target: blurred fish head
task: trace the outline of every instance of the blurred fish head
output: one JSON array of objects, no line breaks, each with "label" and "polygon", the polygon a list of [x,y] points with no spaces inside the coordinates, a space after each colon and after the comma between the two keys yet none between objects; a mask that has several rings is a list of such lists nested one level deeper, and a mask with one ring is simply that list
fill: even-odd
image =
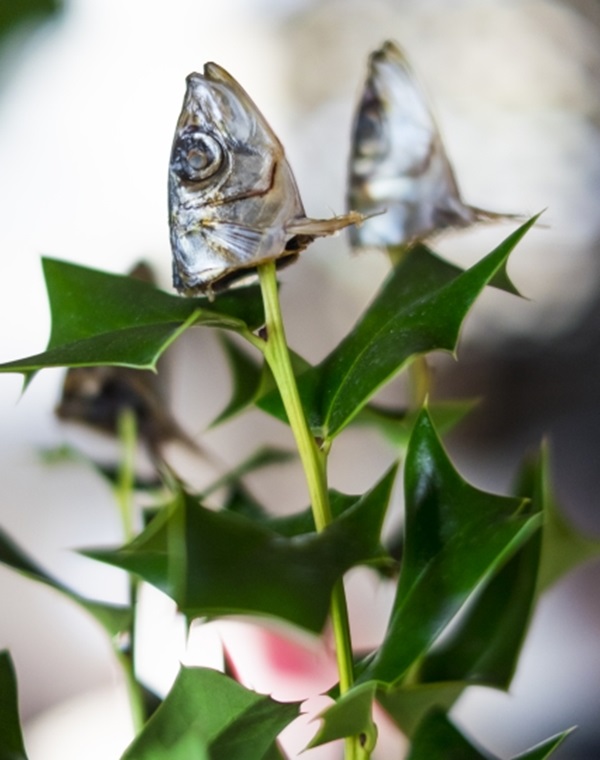
[{"label": "blurred fish head", "polygon": [[56,409],[56,413],[60,420],[82,423],[94,429],[116,435],[119,415],[125,409],[132,409],[138,418],[141,406],[139,399],[123,380],[131,370],[112,367],[76,367],[68,370],[65,377],[60,402]]},{"label": "blurred fish head", "polygon": [[353,126],[348,195],[349,206],[367,215],[375,214],[360,226],[350,229],[351,243],[358,247],[383,247],[403,245],[423,237],[438,229],[455,224],[461,226],[475,220],[470,208],[461,202],[451,166],[448,161],[437,126],[429,108],[426,98],[400,49],[390,40],[369,57],[367,78],[360,99]]},{"label": "blurred fish head", "polygon": [[195,449],[199,448],[179,426],[169,411],[164,395],[164,390],[158,376],[149,371],[117,366],[72,367],[66,373],[59,402],[55,410],[57,417],[62,421],[80,424],[92,430],[114,436],[118,435],[121,415],[128,410],[134,415],[139,437],[151,453],[158,454],[163,443],[173,440],[178,440]]},{"label": "blurred fish head", "polygon": [[254,103],[240,85],[218,64],[206,63],[203,74],[193,73],[188,76],[185,97],[176,129],[169,167],[169,204],[174,286],[187,294],[211,290],[212,284],[236,270],[254,266],[261,261],[284,255],[290,238],[285,226],[288,220],[305,216],[295,181],[280,142]]}]

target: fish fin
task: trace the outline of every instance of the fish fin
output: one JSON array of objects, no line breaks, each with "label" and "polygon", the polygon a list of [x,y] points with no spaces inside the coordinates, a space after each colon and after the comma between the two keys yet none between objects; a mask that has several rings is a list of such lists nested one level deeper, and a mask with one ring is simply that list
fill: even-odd
[{"label": "fish fin", "polygon": [[[475,222],[480,223],[509,222],[515,222],[521,225],[531,218],[531,214],[507,213],[495,212],[471,206],[466,206],[475,218]],[[548,229],[551,225],[543,223],[538,220],[535,222],[534,227],[542,229]]]},{"label": "fish fin", "polygon": [[264,238],[264,232],[241,224],[219,222],[205,227],[203,231],[208,245],[212,248],[222,253],[224,262],[230,263],[233,267],[250,263],[255,260]]},{"label": "fish fin", "polygon": [[327,219],[314,219],[303,217],[292,219],[285,227],[286,233],[293,235],[303,235],[316,237],[331,235],[351,225],[359,225],[364,221],[366,217],[358,212],[351,211],[345,215],[337,216]]},{"label": "fish fin", "polygon": [[471,206],[468,206],[469,210],[475,215],[477,221],[485,222],[488,221],[492,222],[495,221],[511,221],[524,222],[530,217],[523,214],[495,212]]}]

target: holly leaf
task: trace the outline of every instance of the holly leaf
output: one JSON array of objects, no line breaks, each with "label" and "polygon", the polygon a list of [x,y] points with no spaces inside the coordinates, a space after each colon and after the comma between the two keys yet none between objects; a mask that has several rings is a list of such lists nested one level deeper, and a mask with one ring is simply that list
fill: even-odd
[{"label": "holly leaf", "polygon": [[395,474],[393,467],[375,487],[361,497],[355,497],[351,506],[345,509],[339,518],[319,534],[312,532],[288,537],[269,526],[237,512],[208,510],[188,493],[181,492],[171,504],[161,510],[142,533],[126,546],[113,550],[85,550],[83,554],[136,574],[169,595],[188,618],[237,614],[266,615],[283,619],[316,633],[321,631],[327,618],[333,587],[342,575],[353,566],[378,560],[381,556],[379,537]]},{"label": "holly leaf", "polygon": [[494,576],[541,526],[541,516],[528,514],[525,500],[486,493],[472,486],[457,473],[442,447],[428,413],[424,410],[416,423],[407,451],[405,469],[405,540],[402,569],[388,629],[381,646],[368,662],[360,677],[360,681],[377,680],[389,686],[397,685],[412,665],[425,654],[468,599],[481,584]]},{"label": "holly leaf", "polygon": [[[530,500],[504,498],[481,492],[469,485],[454,470],[440,444],[427,411],[419,416],[409,444],[405,471],[406,491],[406,548],[400,584],[389,627],[382,648],[364,663],[357,688],[365,690],[354,698],[352,688],[333,709],[331,722],[325,712],[325,738],[341,725],[337,715],[345,716],[344,703],[350,703],[349,714],[356,725],[364,725],[370,718],[372,708],[363,695],[371,693],[406,735],[411,736],[431,708],[449,709],[470,683],[507,688],[514,671],[534,603],[541,537],[535,526],[541,521],[543,469],[536,463],[527,465],[517,491]],[[451,634],[429,651],[436,638],[436,619],[440,632],[469,594],[469,587],[475,596],[453,625]],[[474,558],[469,546],[480,540],[486,544],[481,558]],[[513,549],[515,553],[495,573],[491,567]],[[486,535],[478,527],[487,519],[496,526]],[[408,683],[402,683],[402,672],[412,666]],[[426,653],[418,666],[414,665],[422,652]],[[521,541],[520,549],[510,546]],[[512,521],[515,527],[504,532]],[[503,547],[497,540],[509,542]],[[519,523],[524,533],[519,537]],[[487,562],[488,571],[481,572]]]},{"label": "holly leaf", "polygon": [[347,737],[360,735],[363,739],[362,746],[367,750],[373,750],[376,739],[376,729],[372,719],[372,708],[376,687],[376,683],[370,682],[356,687],[339,698],[335,703],[320,714],[321,725],[319,730],[309,744],[310,748]]},{"label": "holly leaf", "polygon": [[[436,350],[455,351],[461,326],[468,312],[481,291],[501,273],[512,250],[536,221],[535,216],[511,235],[492,252],[465,272],[441,259],[422,244],[415,245],[390,274],[379,293],[350,333],[322,362],[299,377],[299,390],[308,419],[315,436],[330,439],[337,435],[361,410],[373,395],[415,357]],[[261,401],[261,406],[282,419],[285,417],[277,394],[272,394]]]},{"label": "holly leaf", "polygon": [[265,760],[273,756],[273,745],[277,736],[299,713],[299,703],[279,703],[269,697],[252,692],[224,674],[210,669],[182,667],[170,692],[123,755],[121,760],[200,760]]},{"label": "holly leaf", "polygon": [[218,327],[239,332],[258,327],[263,321],[262,302],[258,286],[233,290],[220,296],[214,304],[205,298],[182,298],[159,290],[151,284],[129,276],[112,274],[50,258],[43,258],[43,265],[52,318],[51,335],[45,352],[0,365],[0,372],[19,372],[29,377],[37,370],[47,367],[57,367],[117,365],[145,369],[155,369],[159,357],[180,333],[192,325]]},{"label": "holly leaf", "polygon": [[[507,690],[515,671],[535,602],[543,532],[537,530],[476,595],[469,607],[453,629],[453,633],[424,660],[419,670],[419,676],[422,681],[432,683],[438,681],[462,681],[466,683],[484,685]],[[541,457],[526,462],[522,469],[517,490],[520,496],[528,498],[523,514],[543,517],[547,505],[545,483],[547,476],[545,458]]]}]

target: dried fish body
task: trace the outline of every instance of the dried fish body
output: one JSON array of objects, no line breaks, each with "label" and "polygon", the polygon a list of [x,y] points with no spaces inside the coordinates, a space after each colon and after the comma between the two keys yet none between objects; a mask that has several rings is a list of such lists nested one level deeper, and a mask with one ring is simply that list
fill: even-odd
[{"label": "dried fish body", "polygon": [[407,245],[448,227],[466,227],[478,221],[511,218],[466,205],[461,199],[456,180],[438,129],[425,97],[400,49],[390,40],[369,56],[368,73],[353,125],[349,178],[348,205],[369,217],[361,226],[350,229],[351,244],[356,247],[386,247]]},{"label": "dried fish body", "polygon": [[249,273],[259,264],[273,259],[284,260],[295,256],[317,237],[331,234],[363,218],[354,212],[324,221],[306,218],[297,186],[281,144],[261,113],[241,86],[223,69],[215,63],[206,63],[203,74],[193,73],[187,77],[187,87],[182,110],[176,129],[169,167],[169,214],[174,286],[183,293],[211,292],[238,277]]}]

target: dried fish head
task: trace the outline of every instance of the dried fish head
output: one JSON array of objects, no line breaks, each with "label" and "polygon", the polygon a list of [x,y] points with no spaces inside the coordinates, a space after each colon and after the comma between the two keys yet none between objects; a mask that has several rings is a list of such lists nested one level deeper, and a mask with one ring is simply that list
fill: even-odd
[{"label": "dried fish head", "polygon": [[480,220],[502,218],[501,215],[468,206],[462,202],[452,168],[446,154],[439,131],[425,96],[399,47],[389,40],[369,57],[368,74],[354,121],[349,172],[348,205],[370,217],[360,227],[350,228],[352,246],[380,248],[405,245],[448,227],[463,227]]},{"label": "dried fish head", "polygon": [[203,74],[189,74],[182,111],[176,128],[169,169],[169,210],[174,286],[183,293],[211,292],[236,277],[246,275],[264,261],[293,257],[317,236],[330,234],[361,219],[360,215],[352,214],[327,220],[314,220],[306,218],[296,183],[280,142],[254,103],[240,85],[223,69],[215,63],[206,63]]}]

